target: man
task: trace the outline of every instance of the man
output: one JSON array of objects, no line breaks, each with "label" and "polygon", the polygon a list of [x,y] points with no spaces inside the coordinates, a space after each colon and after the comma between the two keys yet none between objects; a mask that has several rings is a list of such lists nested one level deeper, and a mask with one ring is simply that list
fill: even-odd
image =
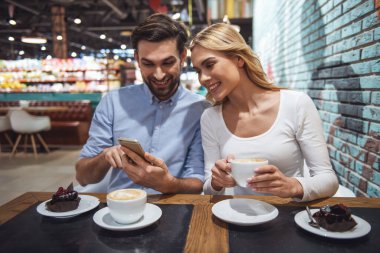
[{"label": "man", "polygon": [[[97,108],[93,118],[90,130],[90,136],[81,153],[81,158],[76,165],[76,176],[79,183],[83,185],[100,182],[112,165],[111,179],[108,187],[108,191],[124,188],[141,188],[146,189],[148,193],[201,193],[204,177],[204,168],[199,121],[206,104],[201,96],[193,94],[179,84],[181,70],[186,56],[185,44],[188,38],[185,28],[179,23],[162,14],[154,14],[148,18],[132,32],[132,43],[135,50],[135,58],[139,64],[144,83],[143,85],[132,85],[110,92],[102,99]],[[139,140],[145,151],[144,159],[127,148],[119,146],[117,140],[121,137],[127,137]]]}]

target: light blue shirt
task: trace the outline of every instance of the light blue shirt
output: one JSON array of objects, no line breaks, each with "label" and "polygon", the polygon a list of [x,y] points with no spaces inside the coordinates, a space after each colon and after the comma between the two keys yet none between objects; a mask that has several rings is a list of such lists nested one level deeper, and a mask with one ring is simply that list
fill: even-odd
[{"label": "light blue shirt", "polygon": [[[200,118],[207,104],[203,97],[187,90],[180,85],[175,94],[169,99],[161,102],[152,94],[147,86],[143,85],[133,85],[112,91],[103,97],[96,109],[91,125],[88,140],[81,152],[80,157],[93,157],[101,153],[104,149],[118,144],[118,137],[124,137],[137,139],[145,151],[165,161],[172,175],[179,178],[196,178],[204,182],[204,160],[200,129]],[[118,168],[113,168],[107,192],[123,188],[143,188],[130,180],[125,172]],[[148,193],[157,193],[156,190],[144,188]]]}]

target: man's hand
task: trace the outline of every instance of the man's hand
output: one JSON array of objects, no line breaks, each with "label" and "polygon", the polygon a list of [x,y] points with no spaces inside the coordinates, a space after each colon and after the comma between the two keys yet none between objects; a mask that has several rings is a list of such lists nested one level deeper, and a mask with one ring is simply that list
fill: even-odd
[{"label": "man's hand", "polygon": [[297,179],[285,176],[276,166],[271,165],[267,165],[255,169],[256,175],[251,177],[247,182],[249,187],[254,191],[264,193],[269,193],[281,197],[292,197],[303,198],[303,189],[301,185]]},{"label": "man's hand", "polygon": [[176,192],[178,191],[175,189],[176,181],[177,179],[173,176],[170,173],[167,166],[163,160],[157,158],[146,152],[144,155],[144,159],[129,149],[125,147],[121,147],[121,151],[125,153],[122,156],[122,166],[121,166],[130,179],[135,183],[146,187],[151,188],[163,193]]},{"label": "man's hand", "polygon": [[123,154],[124,156],[124,151],[122,150],[120,145],[116,145],[109,148],[105,148],[102,153],[103,153],[105,159],[112,167],[117,168],[121,168],[123,167],[122,158]]}]

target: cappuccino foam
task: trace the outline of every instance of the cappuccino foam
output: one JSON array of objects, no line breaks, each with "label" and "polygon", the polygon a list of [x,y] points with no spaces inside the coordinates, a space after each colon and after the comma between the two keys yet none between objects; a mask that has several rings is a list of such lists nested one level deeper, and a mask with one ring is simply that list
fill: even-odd
[{"label": "cappuccino foam", "polygon": [[145,196],[145,192],[137,189],[124,189],[120,190],[117,190],[112,192],[107,195],[108,198],[115,200],[130,200],[137,199],[141,198]]},{"label": "cappuccino foam", "polygon": [[242,158],[240,159],[236,159],[232,160],[232,162],[243,163],[259,163],[266,162],[267,160],[259,158]]}]

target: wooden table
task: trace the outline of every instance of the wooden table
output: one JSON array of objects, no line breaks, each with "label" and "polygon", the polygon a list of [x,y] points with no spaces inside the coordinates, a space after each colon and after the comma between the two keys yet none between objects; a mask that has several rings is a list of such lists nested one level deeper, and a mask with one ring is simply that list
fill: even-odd
[{"label": "wooden table", "polygon": [[[229,252],[228,237],[228,228],[227,224],[214,217],[213,217],[211,209],[214,203],[229,198],[250,198],[259,200],[279,206],[297,206],[302,207],[306,205],[317,207],[329,204],[343,203],[350,207],[380,208],[380,198],[366,198],[362,197],[350,198],[333,198],[325,199],[304,203],[298,203],[294,202],[290,199],[283,199],[278,197],[250,196],[220,196],[175,194],[177,195],[150,195],[147,202],[158,204],[190,204],[194,205],[192,216],[185,246],[185,252]],[[36,203],[47,200],[51,197],[52,193],[40,192],[28,192],[0,207],[0,225],[16,216],[21,212]],[[99,198],[101,202],[106,202],[106,194],[89,194]]]}]

